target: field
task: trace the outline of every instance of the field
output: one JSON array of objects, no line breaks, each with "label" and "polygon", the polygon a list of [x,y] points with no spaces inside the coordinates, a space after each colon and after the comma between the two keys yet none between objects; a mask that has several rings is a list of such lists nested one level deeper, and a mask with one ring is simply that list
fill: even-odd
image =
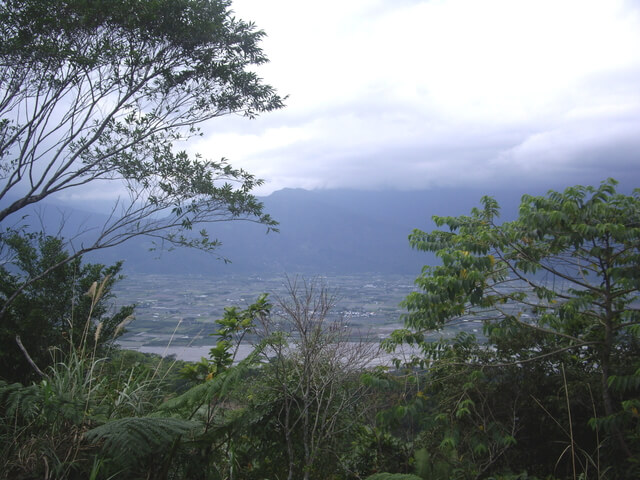
[{"label": "field", "polygon": [[[117,285],[115,291],[118,305],[136,304],[135,319],[127,328],[127,333],[120,339],[122,347],[157,353],[174,353],[185,359],[196,359],[208,352],[207,346],[216,342],[210,335],[215,329],[216,320],[221,318],[225,307],[236,306],[243,308],[250,304],[262,293],[268,293],[272,299],[278,296],[284,296],[286,277],[238,276],[210,277],[198,275],[138,275],[131,275]],[[329,276],[317,277],[316,281],[325,285],[337,297],[331,320],[343,319],[349,327],[354,337],[363,333],[375,339],[384,338],[393,330],[402,326],[401,316],[404,311],[398,304],[414,289],[413,283],[414,277],[405,275],[370,275]],[[479,326],[475,321],[464,327],[477,330]]]}]

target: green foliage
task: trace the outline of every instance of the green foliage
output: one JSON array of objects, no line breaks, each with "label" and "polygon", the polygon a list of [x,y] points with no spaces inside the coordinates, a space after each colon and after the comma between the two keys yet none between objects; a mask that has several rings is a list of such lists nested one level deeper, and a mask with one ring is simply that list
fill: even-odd
[{"label": "green foliage", "polygon": [[340,447],[351,440],[350,434],[355,432],[366,408],[367,386],[360,381],[360,377],[377,354],[376,344],[370,342],[350,340],[344,324],[330,321],[328,315],[335,302],[335,297],[322,282],[316,279],[309,280],[287,279],[287,296],[276,298],[277,318],[264,318],[260,335],[265,346],[264,355],[266,361],[260,372],[260,381],[256,386],[256,395],[261,403],[275,405],[281,411],[274,419],[275,433],[284,436],[288,471],[287,478],[324,478],[328,470],[337,469]]},{"label": "green foliage", "polygon": [[256,320],[268,316],[272,306],[267,300],[267,294],[262,294],[255,302],[245,309],[240,310],[235,306],[225,308],[223,318],[217,321],[220,328],[210,335],[217,337],[217,342],[210,350],[209,359],[203,358],[197,364],[185,366],[182,371],[183,376],[193,381],[199,381],[208,380],[228,369],[233,363],[238,347],[247,334],[254,329]]},{"label": "green foliage", "polygon": [[201,425],[197,422],[176,418],[165,418],[155,416],[151,417],[130,417],[114,420],[86,432],[84,437],[90,442],[101,444],[103,454],[109,457],[130,472],[141,465],[147,467],[150,461],[150,457],[159,455],[166,456],[178,437],[189,434]]},{"label": "green foliage", "polygon": [[[246,402],[246,384],[261,357],[263,346],[258,344],[251,354],[234,365],[235,350],[246,334],[254,329],[254,321],[261,316],[267,315],[271,306],[267,301],[266,295],[262,295],[251,305],[245,309],[231,308],[226,309],[224,318],[218,321],[219,329],[215,334],[224,339],[223,348],[213,348],[209,359],[204,359],[197,364],[183,368],[180,374],[194,381],[199,380],[195,386],[177,396],[166,400],[155,409],[150,418],[173,418],[196,422],[197,427],[190,436],[177,438],[166,453],[161,470],[156,472],[156,466],[148,457],[139,467],[160,476],[170,474],[190,478],[199,475],[209,478],[219,478],[239,468],[244,463],[250,463],[257,468],[259,463],[251,459],[245,460],[250,444],[246,439],[240,441],[240,437],[260,421],[260,413],[263,409],[258,408],[253,411],[244,411],[243,406]],[[116,464],[121,468],[127,467],[112,456],[114,452],[102,451],[103,460]],[[205,371],[207,375],[199,375],[200,371]],[[233,458],[229,458],[229,452],[233,452]]]},{"label": "green foliage", "polygon": [[[158,354],[144,353],[136,351],[119,349],[109,350],[109,355],[100,366],[100,373],[110,381],[110,389],[115,392],[132,392],[144,384],[143,380],[156,384],[160,390],[153,395],[157,396],[163,396],[182,393],[194,385],[182,377],[180,370],[190,362],[175,359],[173,356],[162,357]],[[126,395],[121,399],[126,402]],[[117,399],[113,399],[114,403],[117,403]]]},{"label": "green foliage", "polygon": [[412,445],[395,436],[383,428],[364,425],[355,431],[348,449],[341,458],[341,465],[348,471],[363,476],[372,472],[387,471],[408,471],[408,459],[411,455]]},{"label": "green foliage", "polygon": [[[0,171],[4,183],[0,186],[0,223],[55,194],[96,182],[116,181],[128,191],[116,202],[108,220],[92,232],[86,231],[71,249],[74,253],[60,262],[65,263],[90,251],[119,244],[137,235],[149,235],[159,247],[186,246],[212,251],[221,244],[204,229],[194,232],[194,226],[232,220],[252,220],[274,230],[277,224],[250,191],[263,182],[244,170],[233,168],[226,159],[212,160],[180,150],[177,143],[201,134],[198,124],[223,115],[239,114],[249,118],[283,107],[283,99],[254,73],[254,67],[268,61],[259,44],[265,33],[234,16],[228,0],[120,0],[91,2],[75,0],[36,0],[0,2],[0,119]],[[28,278],[23,286],[39,279]],[[14,226],[24,220],[15,218]]]},{"label": "green foliage", "polygon": [[451,465],[449,459],[434,458],[425,447],[415,451],[415,466],[416,472],[420,478],[430,480],[449,479],[453,477],[454,470]]},{"label": "green foliage", "polygon": [[0,266],[0,296],[7,299],[17,291],[26,279],[40,277],[37,281],[32,282],[16,296],[0,322],[0,376],[6,380],[24,382],[35,377],[35,372],[19,349],[15,339],[17,334],[35,363],[42,369],[52,364],[57,354],[59,362],[70,352],[81,347],[90,350],[96,349],[102,354],[124,331],[123,325],[132,318],[133,306],[124,307],[115,312],[110,312],[109,303],[114,295],[110,292],[120,278],[121,261],[110,267],[99,264],[83,264],[79,256],[57,268],[51,268],[70,256],[63,248],[64,241],[55,237],[32,234],[14,235],[2,239],[7,252],[13,259],[13,267]]},{"label": "green foliage", "polygon": [[112,382],[103,369],[107,360],[83,355],[79,349],[66,356],[64,361],[51,366],[46,372],[47,378],[27,386],[17,383],[9,384],[0,380],[0,478],[87,478],[90,467],[89,453],[93,450],[84,440],[83,434],[88,430],[113,418],[126,417],[134,412],[144,416],[151,411],[160,398],[159,383],[143,378],[131,378],[125,386]]},{"label": "green foliage", "polygon": [[[405,329],[393,333],[385,343],[390,350],[403,343],[417,347],[410,366],[429,367],[427,381],[439,406],[433,410],[422,440],[430,455],[446,460],[453,469],[471,477],[486,472],[500,472],[501,465],[513,465],[517,471],[529,470],[544,476],[555,469],[576,474],[596,471],[599,476],[612,469],[622,478],[632,478],[638,459],[638,424],[634,409],[638,395],[639,315],[637,304],[640,288],[640,190],[628,195],[617,193],[612,179],[596,187],[576,186],[541,197],[523,196],[517,220],[498,224],[499,207],[493,199],[484,196],[481,208],[473,209],[470,216],[433,218],[438,226],[447,228],[427,233],[416,230],[408,237],[414,249],[437,253],[441,265],[425,267],[416,284],[420,290],[409,295],[404,302],[408,312],[404,317]],[[460,335],[451,341],[428,342],[426,333],[475,317],[483,321],[487,344],[478,344],[473,336]],[[533,446],[530,437],[557,438],[558,450],[548,445]],[[564,384],[558,382],[558,372],[567,368]],[[540,453],[528,461],[534,447]],[[586,429],[590,417],[593,430]]]},{"label": "green foliage", "polygon": [[384,473],[377,473],[370,476],[366,477],[366,480],[422,480],[421,477],[411,474],[406,474]]},{"label": "green foliage", "polygon": [[237,385],[239,385],[251,367],[258,361],[259,355],[259,349],[241,361],[237,365],[222,372],[201,384],[197,385],[180,395],[167,400],[159,406],[157,411],[163,414],[170,414],[179,415],[190,418],[201,413],[200,410],[203,405],[211,405],[222,399],[227,397]]},{"label": "green foliage", "polygon": [[116,352],[111,359],[88,356],[80,348],[47,370],[47,378],[28,386],[0,382],[0,473],[0,478],[87,478],[93,471],[101,479],[127,472],[127,478],[166,478],[170,474],[192,479],[198,472],[229,469],[229,463],[222,453],[234,437],[228,435],[246,423],[222,408],[233,392],[240,387],[259,357],[259,350],[238,364],[223,371],[211,380],[198,385],[177,396],[167,386],[170,366],[163,367],[162,359],[129,352]]}]

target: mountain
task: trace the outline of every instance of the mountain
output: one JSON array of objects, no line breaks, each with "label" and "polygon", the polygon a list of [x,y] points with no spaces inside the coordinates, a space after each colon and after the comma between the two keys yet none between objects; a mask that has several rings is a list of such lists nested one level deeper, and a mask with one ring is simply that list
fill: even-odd
[{"label": "mountain", "polygon": [[[309,191],[298,189],[284,189],[262,198],[267,212],[280,222],[280,232],[266,234],[263,226],[246,222],[229,222],[219,224],[209,233],[223,242],[218,253],[232,262],[227,264],[204,253],[182,249],[169,252],[149,253],[150,242],[138,239],[116,248],[99,252],[100,261],[112,261],[125,258],[125,270],[149,273],[192,273],[212,275],[262,273],[346,274],[351,273],[403,273],[418,274],[423,264],[434,263],[434,256],[411,250],[407,238],[414,228],[429,230],[434,227],[431,217],[435,215],[459,215],[469,213],[471,208],[478,205],[483,192],[472,190],[441,189],[426,191],[379,191],[327,190]],[[494,195],[504,205],[503,218],[514,218],[521,192],[503,191]]]},{"label": "mountain", "polygon": [[[186,249],[150,253],[151,242],[143,237],[131,240],[120,246],[95,252],[85,257],[87,261],[109,263],[124,259],[124,272],[155,273],[187,273],[216,275],[233,274],[272,274],[293,273],[316,274],[379,273],[402,273],[417,274],[424,264],[433,263],[434,256],[411,250],[407,238],[414,228],[429,230],[433,228],[432,215],[459,215],[469,213],[486,191],[449,189],[439,189],[425,191],[377,191],[284,189],[262,198],[267,212],[280,222],[280,232],[265,234],[265,226],[248,222],[227,222],[218,224],[210,231],[212,238],[218,238],[223,244],[218,253],[232,262],[226,263],[204,253]],[[99,214],[66,209],[63,235],[72,236],[84,226],[99,225],[106,217]],[[31,213],[32,225],[43,223],[49,232],[56,232],[62,214],[62,208],[48,206],[39,217]],[[503,219],[514,218],[521,194],[518,190],[492,193],[504,207]]]}]

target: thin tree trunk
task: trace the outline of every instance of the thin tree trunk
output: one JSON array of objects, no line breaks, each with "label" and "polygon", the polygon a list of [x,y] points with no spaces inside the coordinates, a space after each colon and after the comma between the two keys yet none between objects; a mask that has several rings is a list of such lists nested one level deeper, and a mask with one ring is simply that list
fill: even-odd
[{"label": "thin tree trunk", "polygon": [[[602,394],[604,407],[606,416],[613,416],[615,413],[614,404],[609,385],[610,371],[610,364],[613,339],[613,335],[611,319],[611,314],[608,313],[605,322],[605,329],[604,350],[601,358],[602,382]],[[614,435],[620,447],[627,457],[630,459],[633,455],[619,427],[613,423]]]}]

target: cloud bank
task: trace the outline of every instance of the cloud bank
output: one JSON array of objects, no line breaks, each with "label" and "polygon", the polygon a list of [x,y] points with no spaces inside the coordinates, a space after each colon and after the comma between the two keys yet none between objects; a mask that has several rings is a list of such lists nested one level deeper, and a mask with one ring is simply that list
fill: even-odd
[{"label": "cloud bank", "polygon": [[422,1],[329,0],[312,3],[289,0],[235,0],[233,7],[238,17],[254,22],[268,33],[263,46],[272,61],[257,72],[289,97],[286,109],[249,121],[238,118],[218,119],[205,126],[206,135],[191,147],[213,158],[223,156],[267,181],[262,194],[285,187],[319,188],[404,189],[519,182],[564,184],[595,183],[610,176],[638,183],[640,135],[640,7],[632,1],[572,1],[456,0]]}]

